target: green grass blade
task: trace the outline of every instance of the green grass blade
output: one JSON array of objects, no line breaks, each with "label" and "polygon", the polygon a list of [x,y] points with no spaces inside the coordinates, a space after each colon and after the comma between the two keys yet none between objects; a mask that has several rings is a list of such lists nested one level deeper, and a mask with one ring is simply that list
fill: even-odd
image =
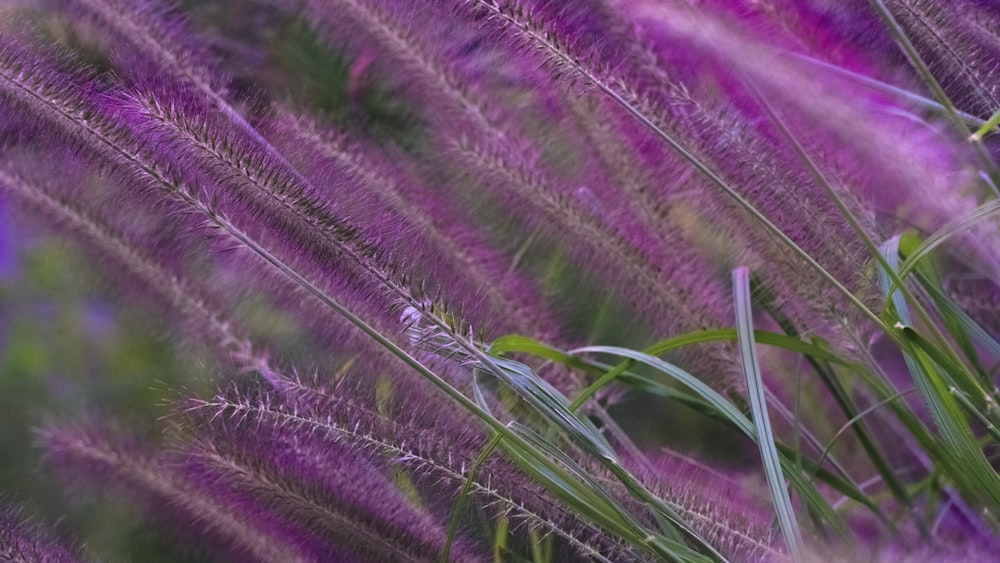
[{"label": "green grass blade", "polygon": [[929,279],[918,271],[917,276],[922,285],[935,301],[941,311],[945,314],[947,319],[952,320],[958,329],[964,331],[973,340],[985,348],[995,360],[1000,360],[1000,344],[974,320],[949,296],[943,291],[935,281]]},{"label": "green grass blade", "polygon": [[570,403],[565,396],[536,374],[525,364],[502,357],[494,357],[493,362],[503,371],[505,383],[512,388],[519,397],[561,429],[575,442],[589,452],[602,458],[617,461],[617,454],[597,427],[587,418],[578,416],[569,409]]},{"label": "green grass blade", "polygon": [[[572,411],[600,389],[612,381],[619,381],[637,390],[674,400],[709,418],[715,419],[740,431],[746,432],[729,417],[703,398],[672,387],[654,379],[627,371],[637,361],[630,358],[614,366],[568,354],[527,337],[512,335],[496,339],[490,349],[491,353],[523,352],[553,361],[599,376],[597,380],[569,406]],[[815,358],[826,362],[858,370],[864,367],[836,355],[824,347],[786,335],[762,330],[755,330],[754,335],[757,343],[780,348]],[[648,355],[659,355],[684,346],[709,342],[735,341],[738,337],[736,329],[709,329],[685,334],[656,343],[645,350]],[[809,471],[814,474],[819,471],[822,481],[862,505],[872,510],[880,520],[886,520],[877,506],[870,502],[854,483],[837,478],[823,470]],[[796,457],[787,447],[784,455],[790,460]],[[838,464],[834,463],[841,475],[847,476]],[[817,450],[822,449],[822,445],[816,440]]]},{"label": "green grass blade", "polygon": [[956,234],[969,229],[981,222],[1000,213],[1000,200],[993,200],[980,205],[975,209],[956,218],[931,235],[921,244],[907,255],[907,259],[899,271],[899,278],[905,278],[927,254]]},{"label": "green grass blade", "polygon": [[[561,479],[558,474],[542,471],[535,473],[534,477],[541,482],[547,483],[556,496],[569,504],[577,511],[588,516],[592,520],[633,544],[655,553],[668,560],[689,563],[710,563],[713,558],[694,551],[684,543],[667,537],[643,525],[606,492],[604,486],[594,479],[571,458],[549,440],[530,429],[515,422],[510,424],[510,430],[570,472],[579,481]],[[518,444],[508,447],[507,442],[502,443],[513,458],[520,459],[523,455]],[[724,559],[708,544],[702,544],[720,560]],[[698,536],[689,530],[685,530],[689,535]]]},{"label": "green grass blade", "polygon": [[[988,336],[982,328],[963,312],[957,305],[944,291],[940,276],[931,266],[928,262],[924,262],[923,266],[916,269],[914,275],[924,293],[928,297],[932,307],[938,314],[947,331],[980,379],[980,383],[985,387],[990,388],[994,387],[980,358],[980,354],[975,345],[978,340],[992,354],[991,346],[988,342],[993,339]],[[905,251],[901,249],[901,254],[905,255]]]},{"label": "green grass blade", "polygon": [[1000,359],[1000,344],[972,319],[946,294],[941,286],[940,277],[925,260],[931,250],[961,230],[969,227],[1000,211],[1000,207],[993,201],[978,208],[971,213],[954,221],[924,241],[920,241],[914,233],[906,233],[901,236],[898,243],[898,254],[905,259],[901,268],[902,276],[912,271],[919,282],[935,302],[949,328],[955,336],[963,336],[967,335],[989,351],[995,359]]},{"label": "green grass blade", "polygon": [[492,553],[494,563],[501,563],[505,561],[504,557],[507,553],[507,538],[509,530],[509,521],[505,518],[500,518],[497,522],[497,528],[494,537]]},{"label": "green grass blade", "polygon": [[[952,391],[955,377],[964,383],[968,378],[963,366],[957,366],[944,354],[912,329],[908,305],[900,293],[891,291],[893,286],[885,272],[879,272],[883,295],[892,302],[893,308],[887,312],[899,320],[896,326],[903,338],[904,360],[941,434],[939,469],[956,484],[969,500],[983,501],[1000,510],[1000,478],[990,464],[977,443],[968,421]],[[892,268],[899,268],[899,251],[900,237],[896,236],[883,244],[883,254]],[[975,396],[985,396],[980,389]],[[974,388],[979,389],[977,381]]]},{"label": "green grass blade", "polygon": [[489,457],[500,445],[503,438],[498,434],[494,434],[493,438],[486,444],[477,456],[469,470],[452,512],[449,522],[445,546],[439,559],[439,563],[447,563],[450,559],[451,548],[457,535],[459,525],[466,500],[471,493],[471,489],[479,470]]},{"label": "green grass blade", "polygon": [[985,429],[996,442],[1000,444],[1000,429],[981,412],[964,393],[956,388],[951,388],[951,392],[963,409],[978,420],[983,425]]},{"label": "green grass blade", "polygon": [[[591,362],[549,346],[531,338],[518,335],[508,335],[499,338],[493,342],[489,349],[490,353],[501,355],[511,352],[520,352],[555,361],[567,366],[591,372],[595,371]],[[836,354],[831,351],[816,344],[783,334],[758,329],[753,332],[757,343],[784,349],[847,367],[858,365]],[[720,328],[695,331],[663,340],[644,349],[647,354],[659,356],[672,350],[695,344],[730,341],[735,342],[737,338],[736,328]]]},{"label": "green grass blade", "polygon": [[[953,354],[939,348],[928,342],[922,342],[925,351],[939,366],[945,370],[943,374],[950,383],[956,385],[974,397],[988,398],[988,392],[983,388],[979,379]],[[913,321],[909,311],[909,306],[902,294],[894,289],[898,287],[894,281],[890,281],[888,274],[880,269],[879,276],[880,282],[883,292],[891,301],[899,322],[906,327],[913,327]],[[904,238],[896,235],[884,243],[880,248],[888,267],[902,272],[900,265],[901,246]],[[909,262],[915,269],[919,262]]]},{"label": "green grass blade", "polygon": [[[572,356],[526,337],[513,335],[500,338],[490,347],[493,352],[525,352],[600,376],[597,380],[579,395],[569,406],[574,411],[599,390],[613,381],[618,381],[640,391],[675,400],[707,417],[729,424],[730,420],[719,413],[699,398],[650,378],[627,371],[635,362],[629,358],[614,367]],[[857,369],[862,368],[858,364],[843,358],[816,344],[786,335],[755,329],[754,334],[757,342],[808,356],[816,360]],[[651,355],[660,355],[687,345],[710,342],[735,341],[737,337],[736,329],[707,329],[678,336],[656,343],[644,351]],[[910,504],[904,488],[896,481],[887,464],[876,457],[872,460],[896,496],[906,505]],[[810,432],[805,435],[819,451],[823,446]],[[847,478],[847,473],[834,458],[829,459],[840,474]]]},{"label": "green grass blade", "polygon": [[732,276],[737,329],[740,355],[747,384],[749,399],[766,478],[778,518],[779,525],[792,558],[796,561],[802,561],[804,557],[804,549],[800,530],[792,507],[769,419],[764,386],[753,336],[752,304],[750,295],[749,272],[746,267],[734,269]]},{"label": "green grass blade", "polygon": [[[527,365],[495,355],[491,362],[501,370],[502,379],[520,398],[564,432],[575,443],[592,455],[615,475],[633,497],[647,505],[650,509],[670,522],[676,531],[682,531],[702,548],[710,553],[718,555],[710,543],[693,530],[673,508],[652,493],[633,475],[627,470],[615,451],[596,427],[588,418],[577,416],[570,408],[568,399],[536,374]],[[558,453],[558,448],[550,447],[546,449],[552,457]],[[562,465],[569,465],[568,460]]]},{"label": "green grass blade", "polygon": [[502,356],[508,353],[526,353],[541,358],[554,361],[569,367],[589,371],[587,363],[579,358],[574,357],[564,352],[529,337],[513,334],[499,337],[490,344],[488,351],[491,355]]},{"label": "green grass blade", "polygon": [[910,363],[913,375],[925,399],[954,462],[947,476],[955,481],[968,499],[992,505],[994,511],[1000,510],[1000,478],[987,460],[977,441],[959,404],[952,392],[953,387],[948,384],[930,355],[926,353],[926,341],[920,338],[915,331],[907,327],[902,329],[903,334],[913,345],[910,350],[913,359]]},{"label": "green grass blade", "polygon": [[[835,204],[840,213],[860,240],[879,264],[879,271],[883,271],[891,275],[895,272],[886,262],[879,248],[868,234],[852,211],[819,166],[770,104],[765,96],[758,92],[752,83],[748,82],[759,103],[786,141],[792,147],[815,181]],[[904,506],[911,507],[912,502],[905,488],[892,470],[891,466],[877,446],[873,436],[866,424],[862,422],[852,427],[864,450],[894,495]],[[855,403],[832,372],[811,358],[810,361],[823,383],[833,395],[839,407],[847,417],[852,418],[858,414]],[[780,325],[794,331],[794,327],[779,320]],[[909,296],[906,286],[901,286],[900,291],[905,296]],[[923,319],[927,317],[926,312],[922,309],[916,309]]]},{"label": "green grass blade", "polygon": [[989,133],[1000,124],[1000,108],[991,115],[991,116],[979,129],[972,134],[971,140],[976,141],[980,141]]},{"label": "green grass blade", "polygon": [[[612,368],[606,369],[594,362],[585,360],[544,344],[531,338],[518,335],[506,335],[495,340],[489,348],[490,354],[501,355],[513,352],[526,353],[541,358],[554,361],[571,368],[601,376],[576,398],[570,405],[570,409],[575,411],[582,404],[602,388],[617,379],[634,382],[642,382],[645,378],[628,377],[627,369],[635,362],[627,360]],[[856,367],[856,364],[837,355],[831,351],[816,344],[786,335],[762,330],[755,330],[754,335],[758,344],[763,344],[810,356],[823,361],[848,367]],[[707,329],[684,334],[661,341],[645,349],[646,354],[658,356],[683,347],[703,343],[733,341],[737,341],[737,333],[735,329]]]},{"label": "green grass blade", "polygon": [[[631,386],[644,392],[674,400],[706,417],[717,421],[739,432],[739,427],[704,400],[694,395],[672,387],[649,377],[626,372],[621,377],[623,381],[628,381]],[[887,521],[880,508],[871,501],[860,489],[857,485],[820,467],[816,462],[804,457],[800,459],[806,473],[811,475],[847,497],[870,509],[880,520]],[[782,457],[792,461],[798,455],[795,450],[780,443],[775,444]],[[834,464],[843,477],[847,475],[838,464]],[[816,449],[822,449],[821,443]],[[832,459],[828,455],[826,460]]]},{"label": "green grass blade", "polygon": [[[728,420],[754,441],[758,440],[756,430],[752,422],[729,401],[692,375],[684,370],[657,357],[632,349],[610,346],[589,346],[570,351],[571,354],[595,353],[608,354],[629,359],[656,369],[686,386],[720,416]],[[850,534],[843,520],[804,476],[797,471],[793,459],[782,456],[781,461],[782,467],[788,478],[809,508],[815,512],[822,524],[831,528],[845,540],[849,538]]]},{"label": "green grass blade", "polygon": [[835,442],[851,427],[879,409],[884,407],[891,402],[901,398],[910,393],[916,391],[916,389],[911,388],[907,390],[896,394],[888,398],[878,402],[863,410],[842,425],[840,429],[831,437],[818,460],[817,465],[821,466],[823,461],[829,457],[829,454]]}]

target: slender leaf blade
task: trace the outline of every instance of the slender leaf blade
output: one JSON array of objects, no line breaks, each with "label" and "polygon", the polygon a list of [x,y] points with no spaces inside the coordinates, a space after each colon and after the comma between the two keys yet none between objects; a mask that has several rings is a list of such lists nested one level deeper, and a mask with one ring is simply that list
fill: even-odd
[{"label": "slender leaf blade", "polygon": [[776,447],[767,409],[765,389],[759,365],[753,334],[752,304],[750,295],[749,270],[744,266],[733,271],[732,276],[737,330],[740,355],[746,380],[757,440],[763,463],[767,481],[778,518],[779,525],[793,559],[797,561],[803,561],[804,553],[802,537],[791,503]]}]

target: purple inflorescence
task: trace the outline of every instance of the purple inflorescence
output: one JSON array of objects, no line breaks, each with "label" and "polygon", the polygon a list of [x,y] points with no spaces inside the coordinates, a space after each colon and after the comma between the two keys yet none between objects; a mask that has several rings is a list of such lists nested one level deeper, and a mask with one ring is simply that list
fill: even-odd
[{"label": "purple inflorescence", "polygon": [[[163,440],[154,444],[101,419],[53,423],[39,433],[48,468],[72,491],[102,489],[132,500],[179,553],[225,560],[290,561],[727,560],[780,561],[801,556],[795,538],[778,534],[765,476],[750,440],[775,439],[810,560],[986,560],[996,543],[997,513],[953,473],[972,448],[988,472],[994,451],[975,441],[1000,435],[991,358],[999,350],[1000,258],[992,198],[1000,196],[997,142],[977,132],[1000,106],[1000,9],[986,1],[666,0],[267,0],[172,7],[149,0],[22,0],[0,8],[0,282],[14,270],[12,215],[38,219],[75,244],[125,298],[152,304],[177,342],[208,352],[231,374],[210,399],[187,391],[163,421]],[[764,384],[776,436],[751,422],[728,271],[748,267]],[[880,269],[947,225],[955,226],[936,265],[916,267],[898,294],[945,312],[903,325],[904,311],[879,290]],[[0,559],[71,561],[79,554],[10,511],[0,512]],[[639,350],[649,348],[671,364],[652,375],[637,357],[618,368],[571,350],[605,341]],[[979,375],[974,381],[937,374],[956,365]],[[926,380],[913,380],[915,357],[932,368]],[[694,419],[708,439],[686,437],[684,425]],[[973,421],[957,430],[945,423],[957,412]],[[929,387],[948,395],[940,404],[926,400]],[[664,381],[694,376],[704,387]],[[924,340],[948,353],[925,354]]]}]

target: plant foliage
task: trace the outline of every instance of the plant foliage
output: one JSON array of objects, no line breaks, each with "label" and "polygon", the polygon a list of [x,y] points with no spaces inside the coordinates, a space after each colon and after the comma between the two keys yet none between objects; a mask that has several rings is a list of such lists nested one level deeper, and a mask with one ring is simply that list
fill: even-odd
[{"label": "plant foliage", "polygon": [[[77,419],[33,420],[47,471],[69,494],[126,500],[177,558],[230,561],[616,561],[988,560],[1000,547],[1000,477],[997,473],[1000,282],[995,127],[1000,117],[1000,6],[980,0],[719,1],[587,0],[328,0],[160,3],[150,0],[20,0],[0,7],[0,200],[12,220],[0,237],[27,241],[35,224],[55,229],[94,266],[121,302],[146,309],[182,349],[215,358],[214,393],[170,390],[170,412],[149,436],[96,411]],[[12,509],[0,514],[0,559],[59,561],[110,558],[66,525],[51,534]]]}]

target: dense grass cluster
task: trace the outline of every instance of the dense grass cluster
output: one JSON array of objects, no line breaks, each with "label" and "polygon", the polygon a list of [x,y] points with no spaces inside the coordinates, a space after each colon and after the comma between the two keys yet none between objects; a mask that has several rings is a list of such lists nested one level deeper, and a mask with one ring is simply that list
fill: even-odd
[{"label": "dense grass cluster", "polygon": [[[502,0],[263,0],[162,5],[148,0],[17,0],[0,8],[0,201],[20,219],[50,225],[95,263],[125,304],[151,306],[181,349],[214,356],[218,393],[174,392],[157,440],[97,412],[83,420],[35,420],[47,477],[73,493],[127,500],[178,558],[227,561],[580,561],[989,560],[1000,548],[999,410],[995,368],[1000,360],[1000,188],[992,132],[1000,118],[1000,5],[981,0]],[[0,511],[0,559],[62,561],[106,558],[65,525],[48,531],[13,507]]]}]

